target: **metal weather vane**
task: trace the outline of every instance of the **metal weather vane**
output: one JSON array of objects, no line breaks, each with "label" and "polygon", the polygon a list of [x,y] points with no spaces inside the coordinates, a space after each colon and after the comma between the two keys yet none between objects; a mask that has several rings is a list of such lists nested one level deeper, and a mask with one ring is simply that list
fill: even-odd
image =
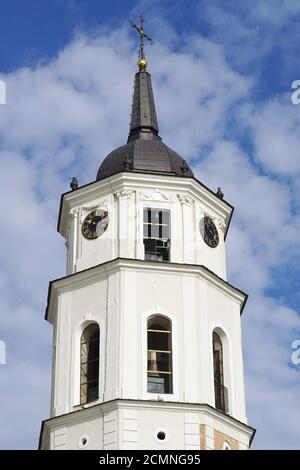
[{"label": "metal weather vane", "polygon": [[140,16],[140,26],[137,26],[133,21],[129,20],[128,20],[132,27],[138,32],[140,40],[140,44],[138,54],[139,59],[138,64],[140,70],[146,69],[147,65],[147,61],[145,56],[144,47],[144,39],[147,39],[150,43],[151,45],[155,44],[151,37],[146,34],[144,30],[144,18],[142,14]]}]

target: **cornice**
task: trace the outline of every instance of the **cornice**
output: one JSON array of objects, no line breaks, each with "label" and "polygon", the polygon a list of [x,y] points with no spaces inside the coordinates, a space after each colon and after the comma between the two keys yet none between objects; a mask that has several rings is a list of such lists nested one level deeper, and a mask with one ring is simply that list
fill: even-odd
[{"label": "cornice", "polygon": [[79,423],[87,419],[92,416],[95,417],[98,409],[99,417],[105,412],[118,408],[129,408],[127,407],[147,409],[155,411],[158,408],[162,408],[174,411],[180,412],[184,411],[189,412],[200,412],[208,416],[213,417],[231,426],[237,430],[247,433],[249,435],[250,445],[254,437],[256,430],[247,424],[238,420],[237,419],[218,410],[206,403],[197,403],[169,401],[161,401],[157,402],[153,400],[125,399],[116,398],[116,399],[106,402],[98,404],[62,415],[57,416],[43,421],[41,430],[40,443],[42,442],[42,434],[48,433],[51,428],[58,426],[65,425],[66,421],[70,424]]},{"label": "cornice", "polygon": [[164,272],[172,274],[186,274],[196,276],[200,276],[203,280],[217,288],[240,304],[240,312],[242,313],[248,297],[245,293],[218,276],[203,265],[150,261],[128,258],[117,258],[64,277],[54,280],[49,283],[48,295],[45,319],[51,322],[52,316],[51,314],[57,304],[58,293],[68,289],[75,288],[83,283],[96,280],[118,270],[131,270],[136,271],[138,270]]},{"label": "cornice", "polygon": [[63,235],[66,233],[66,221],[68,212],[73,208],[82,204],[87,204],[94,199],[99,198],[99,190],[104,197],[110,194],[133,190],[145,192],[145,186],[155,190],[159,187],[161,189],[166,189],[178,194],[182,193],[186,200],[189,198],[201,198],[207,205],[212,206],[222,216],[226,218],[226,222],[225,239],[228,230],[234,208],[227,202],[223,199],[221,199],[212,191],[195,178],[189,177],[181,177],[169,175],[153,174],[137,172],[122,172],[105,179],[90,183],[81,187],[74,191],[70,191],[61,195],[57,231]]}]

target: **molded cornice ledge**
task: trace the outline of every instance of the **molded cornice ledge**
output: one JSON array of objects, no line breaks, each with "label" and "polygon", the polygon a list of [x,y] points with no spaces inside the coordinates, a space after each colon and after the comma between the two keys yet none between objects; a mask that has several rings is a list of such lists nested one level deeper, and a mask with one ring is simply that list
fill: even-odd
[{"label": "molded cornice ledge", "polygon": [[142,191],[146,188],[170,190],[177,194],[181,192],[187,197],[199,199],[216,210],[225,220],[224,237],[226,237],[234,208],[227,202],[223,199],[221,199],[212,191],[196,179],[191,177],[181,178],[177,176],[145,173],[132,171],[118,173],[112,176],[86,185],[79,188],[75,191],[70,191],[61,195],[57,231],[66,238],[67,231],[68,217],[71,210],[78,207],[83,204],[85,205],[98,198],[100,191],[102,197],[125,190]]},{"label": "molded cornice ledge", "polygon": [[147,400],[121,399],[119,398],[111,401],[95,405],[85,409],[77,410],[71,413],[50,418],[42,422],[39,445],[39,449],[48,448],[51,430],[65,424],[65,419],[67,415],[69,424],[79,424],[88,419],[98,415],[100,416],[113,410],[125,408],[137,409],[140,408],[156,411],[158,409],[168,409],[172,411],[198,412],[205,416],[216,419],[222,423],[232,426],[237,431],[244,433],[248,436],[250,447],[256,432],[256,429],[240,421],[235,418],[224,413],[205,403],[168,402],[168,401],[159,402]]},{"label": "molded cornice ledge", "polygon": [[153,261],[149,261],[127,258],[116,258],[112,260],[73,274],[54,280],[49,283],[48,295],[45,319],[53,324],[53,316],[57,308],[58,296],[64,291],[80,287],[83,283],[105,279],[107,275],[122,270],[145,271],[152,271],[161,273],[188,274],[192,276],[198,276],[207,283],[217,288],[225,294],[229,296],[239,304],[241,315],[245,306],[248,296],[242,291],[221,278],[204,266],[191,264]]}]

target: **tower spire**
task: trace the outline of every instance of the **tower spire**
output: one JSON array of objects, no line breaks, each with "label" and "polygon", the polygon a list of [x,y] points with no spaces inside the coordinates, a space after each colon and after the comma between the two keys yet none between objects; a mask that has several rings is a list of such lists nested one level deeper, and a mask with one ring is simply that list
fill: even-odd
[{"label": "tower spire", "polygon": [[148,140],[155,139],[161,139],[158,135],[158,126],[154,99],[151,80],[151,75],[146,71],[147,63],[144,50],[144,41],[145,37],[151,44],[154,44],[153,39],[144,32],[144,19],[142,14],[140,17],[140,26],[138,26],[130,20],[129,21],[133,28],[138,32],[140,40],[139,52],[138,53],[139,59],[137,64],[139,69],[135,76],[133,99],[132,106],[130,128],[128,142],[139,139],[144,139]]}]

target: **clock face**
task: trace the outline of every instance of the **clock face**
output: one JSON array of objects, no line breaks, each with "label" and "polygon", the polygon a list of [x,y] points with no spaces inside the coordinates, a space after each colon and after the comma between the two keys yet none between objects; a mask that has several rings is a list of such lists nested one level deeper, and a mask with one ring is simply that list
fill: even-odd
[{"label": "clock face", "polygon": [[201,219],[200,224],[200,231],[202,236],[204,240],[207,245],[213,248],[217,246],[219,242],[219,237],[217,229],[214,223],[210,217],[206,216]]},{"label": "clock face", "polygon": [[109,220],[108,212],[104,210],[94,210],[87,215],[84,220],[82,226],[82,233],[85,238],[90,239],[96,239],[104,233],[108,226]]}]

